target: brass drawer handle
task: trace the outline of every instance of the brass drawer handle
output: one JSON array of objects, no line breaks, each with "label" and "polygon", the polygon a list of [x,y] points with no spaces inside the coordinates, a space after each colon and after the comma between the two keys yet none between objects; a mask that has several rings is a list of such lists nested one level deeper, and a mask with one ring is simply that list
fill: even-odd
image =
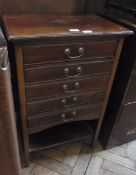
[{"label": "brass drawer handle", "polygon": [[66,99],[63,99],[62,102],[63,105],[65,106],[67,102]]},{"label": "brass drawer handle", "polygon": [[[62,99],[62,103],[64,107],[67,106],[68,106],[66,97],[65,99]],[[72,100],[73,104],[71,104],[69,105],[74,105],[74,104],[75,102],[76,103],[78,99],[76,98],[78,97],[73,97]]]},{"label": "brass drawer handle", "polygon": [[[68,116],[68,115],[64,113],[61,115],[61,117],[64,122],[69,122],[67,121],[73,118],[69,117]],[[75,110],[73,111],[72,111],[71,115],[73,116],[71,117],[76,117],[77,113]]]},{"label": "brass drawer handle", "polygon": [[80,76],[82,72],[82,67],[80,66],[79,65],[76,69],[77,74],[73,75],[68,74],[70,73],[70,72],[69,68],[65,68],[64,71],[64,72],[66,76],[66,77],[70,78]]},{"label": "brass drawer handle", "polygon": [[79,58],[83,56],[85,51],[83,47],[80,47],[78,50],[79,55],[75,56],[71,56],[71,49],[70,48],[66,48],[65,51],[66,56],[71,59],[75,59]]},{"label": "brass drawer handle", "polygon": [[76,117],[77,113],[75,110],[73,111],[72,112],[72,116],[75,117]]},{"label": "brass drawer handle", "polygon": [[78,100],[78,98],[77,97],[73,97],[73,101],[75,104]]},{"label": "brass drawer handle", "polygon": [[66,122],[68,121],[66,114],[62,114],[61,116],[63,121]]},{"label": "brass drawer handle", "polygon": [[131,130],[130,130],[125,134],[128,136],[134,134],[136,134],[136,128]]},{"label": "brass drawer handle", "polygon": [[63,89],[65,93],[74,93],[78,90],[80,85],[79,84],[77,81],[74,85],[74,89],[72,90],[68,90],[69,88],[67,84],[65,84],[63,85]]}]

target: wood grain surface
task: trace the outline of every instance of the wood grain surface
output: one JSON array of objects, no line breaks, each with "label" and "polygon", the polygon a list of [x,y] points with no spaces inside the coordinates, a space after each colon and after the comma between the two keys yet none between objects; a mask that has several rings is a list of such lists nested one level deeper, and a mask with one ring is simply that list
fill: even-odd
[{"label": "wood grain surface", "polygon": [[42,39],[43,40],[59,38],[59,39],[63,38],[65,39],[74,37],[83,38],[92,37],[96,37],[100,39],[100,35],[102,37],[114,35],[115,36],[120,36],[122,37],[133,33],[133,32],[124,27],[123,27],[103,18],[99,16],[94,15],[78,16],[64,16],[56,15],[58,16],[52,15],[5,15],[3,16],[3,20],[5,27],[7,36],[9,41],[25,41],[29,40],[34,39],[34,41]]}]

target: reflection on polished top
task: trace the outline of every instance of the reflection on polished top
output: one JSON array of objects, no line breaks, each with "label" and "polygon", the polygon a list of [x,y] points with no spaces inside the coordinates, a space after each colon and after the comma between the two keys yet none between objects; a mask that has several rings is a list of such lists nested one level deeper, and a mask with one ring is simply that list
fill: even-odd
[{"label": "reflection on polished top", "polygon": [[129,30],[121,26],[107,20],[101,17],[93,15],[89,16],[57,16],[37,15],[4,15],[3,18],[7,34],[9,40],[14,40],[12,41],[19,40],[25,40],[34,38],[36,39],[40,38],[59,37],[80,36],[87,36],[106,35],[124,35],[133,33]]}]

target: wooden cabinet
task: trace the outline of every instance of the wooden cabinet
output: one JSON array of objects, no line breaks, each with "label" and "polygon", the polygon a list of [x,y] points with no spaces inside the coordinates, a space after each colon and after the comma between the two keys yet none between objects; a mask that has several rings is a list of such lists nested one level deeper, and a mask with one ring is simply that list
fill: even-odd
[{"label": "wooden cabinet", "polygon": [[[122,53],[118,68],[111,94],[109,101],[109,104],[107,108],[105,117],[100,134],[100,138],[99,136],[101,142],[105,148],[110,147],[111,147],[132,141],[136,139],[136,36],[135,34],[132,36],[127,38],[124,43],[124,47]],[[136,5],[135,1],[129,1],[125,0],[123,1],[109,0],[107,4],[106,17],[110,18],[118,23],[123,25],[129,28],[134,31],[134,34],[136,32],[135,21]]]},{"label": "wooden cabinet", "polygon": [[31,135],[55,126],[80,121],[96,121],[97,125],[95,133],[95,141],[98,135],[110,92],[118,63],[124,39],[128,35],[133,33],[129,30],[97,16],[57,16],[35,15],[5,15],[3,18],[4,23],[8,40],[15,46],[15,55],[17,71],[18,90],[19,92],[22,126],[23,140],[25,151],[26,163],[28,163],[29,151],[30,146],[29,143]]}]

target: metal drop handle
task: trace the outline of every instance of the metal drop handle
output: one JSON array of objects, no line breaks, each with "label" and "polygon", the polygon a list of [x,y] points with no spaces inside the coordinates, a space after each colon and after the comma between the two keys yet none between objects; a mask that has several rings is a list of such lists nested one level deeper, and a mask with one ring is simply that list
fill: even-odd
[{"label": "metal drop handle", "polygon": [[[70,114],[65,114],[64,112],[61,116],[61,117],[64,122],[69,122],[67,121],[71,119],[72,118],[67,116]],[[71,117],[76,117],[77,113],[74,109],[71,114],[73,116]]]},{"label": "metal drop handle", "polygon": [[65,100],[67,99],[63,99],[62,102],[62,103],[65,107],[67,101]]},{"label": "metal drop handle", "polygon": [[[62,99],[62,101],[61,101],[64,106],[67,106],[67,99],[65,98],[66,99]],[[73,97],[72,99],[73,103],[76,103],[78,99],[76,98],[78,97]],[[72,103],[71,105],[73,105]]]},{"label": "metal drop handle", "polygon": [[78,50],[79,55],[73,56],[71,56],[71,49],[70,48],[66,48],[65,51],[64,51],[66,56],[71,59],[75,59],[79,58],[83,56],[85,51],[83,47],[80,47]]},{"label": "metal drop handle", "polygon": [[67,122],[68,120],[66,116],[66,114],[62,114],[61,116],[63,121]]},{"label": "metal drop handle", "polygon": [[74,90],[68,90],[69,88],[67,84],[65,84],[63,85],[63,89],[65,93],[74,93],[78,90],[76,89],[79,89],[80,85],[77,81],[74,85]]},{"label": "metal drop handle", "polygon": [[82,72],[82,68],[83,67],[79,66],[76,68],[76,72],[78,72],[74,75],[70,75],[70,71],[69,68],[65,68],[64,71],[64,75],[65,73],[66,77],[70,78],[80,76]]},{"label": "metal drop handle", "polygon": [[74,103],[77,102],[78,98],[77,97],[73,97],[73,101]]}]

